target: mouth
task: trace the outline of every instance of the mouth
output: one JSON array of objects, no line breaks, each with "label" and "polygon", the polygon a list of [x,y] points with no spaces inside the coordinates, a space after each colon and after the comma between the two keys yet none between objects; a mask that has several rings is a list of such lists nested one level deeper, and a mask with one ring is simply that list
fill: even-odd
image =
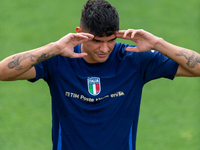
[{"label": "mouth", "polygon": [[105,53],[101,54],[99,54],[97,55],[101,58],[103,58],[107,57],[107,54],[103,54]]}]

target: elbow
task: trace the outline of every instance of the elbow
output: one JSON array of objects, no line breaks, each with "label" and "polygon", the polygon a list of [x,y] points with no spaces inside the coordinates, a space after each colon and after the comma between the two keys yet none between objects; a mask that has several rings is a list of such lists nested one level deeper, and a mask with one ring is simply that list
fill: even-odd
[{"label": "elbow", "polygon": [[5,69],[5,67],[0,66],[0,81],[9,81],[13,80],[13,73],[8,71],[8,70]]},{"label": "elbow", "polygon": [[10,73],[5,74],[7,73],[4,73],[0,72],[0,81],[14,81],[16,79],[12,76],[14,75]]},{"label": "elbow", "polygon": [[2,71],[0,68],[0,81],[12,81],[13,79],[12,74],[10,73],[5,73],[5,71]]},{"label": "elbow", "polygon": [[0,81],[9,81],[10,79],[4,75],[0,73]]},{"label": "elbow", "polygon": [[0,76],[0,81],[6,81],[6,79]]},{"label": "elbow", "polygon": [[0,71],[0,81],[5,81],[5,75],[4,77],[3,72],[1,68]]},{"label": "elbow", "polygon": [[2,66],[1,64],[0,67],[0,81],[6,81],[6,77],[4,73],[5,72],[3,67]]},{"label": "elbow", "polygon": [[0,70],[0,81],[7,81],[7,79],[6,75],[5,75],[3,70],[1,68]]},{"label": "elbow", "polygon": [[14,81],[14,79],[10,77],[1,76],[0,74],[0,81]]}]

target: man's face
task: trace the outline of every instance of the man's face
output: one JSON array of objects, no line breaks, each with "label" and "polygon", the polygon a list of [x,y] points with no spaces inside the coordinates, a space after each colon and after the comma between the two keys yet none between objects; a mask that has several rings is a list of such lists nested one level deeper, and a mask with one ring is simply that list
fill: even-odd
[{"label": "man's face", "polygon": [[116,36],[114,33],[113,35],[106,37],[108,36],[102,37],[94,36],[93,40],[83,43],[82,42],[81,48],[81,52],[84,52],[88,54],[89,55],[82,57],[89,63],[101,63],[105,62],[108,58],[110,54],[114,48],[116,40]]}]

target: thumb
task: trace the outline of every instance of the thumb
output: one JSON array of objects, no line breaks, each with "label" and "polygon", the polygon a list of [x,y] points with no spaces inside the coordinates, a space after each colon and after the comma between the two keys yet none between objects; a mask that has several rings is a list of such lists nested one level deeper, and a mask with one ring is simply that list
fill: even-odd
[{"label": "thumb", "polygon": [[70,57],[73,58],[81,58],[87,55],[87,53],[75,53]]},{"label": "thumb", "polygon": [[141,51],[137,48],[139,47],[128,47],[127,46],[126,51],[135,52],[139,52]]}]

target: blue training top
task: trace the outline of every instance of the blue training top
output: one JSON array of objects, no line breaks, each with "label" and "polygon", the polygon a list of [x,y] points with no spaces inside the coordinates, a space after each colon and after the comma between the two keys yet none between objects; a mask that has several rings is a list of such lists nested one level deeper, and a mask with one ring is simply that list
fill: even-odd
[{"label": "blue training top", "polygon": [[[135,150],[136,136],[139,113],[142,89],[145,83],[151,80],[163,77],[173,79],[176,73],[178,67],[177,63],[156,51],[152,51],[141,53],[128,52],[124,49],[129,46],[117,42],[112,52],[106,62],[93,64],[88,63],[82,58],[73,59],[60,56],[53,57],[35,66],[36,70],[36,78],[30,81],[34,82],[42,77],[48,83],[52,99],[52,128],[53,150]],[[75,47],[75,52],[80,52],[80,45]]]}]

